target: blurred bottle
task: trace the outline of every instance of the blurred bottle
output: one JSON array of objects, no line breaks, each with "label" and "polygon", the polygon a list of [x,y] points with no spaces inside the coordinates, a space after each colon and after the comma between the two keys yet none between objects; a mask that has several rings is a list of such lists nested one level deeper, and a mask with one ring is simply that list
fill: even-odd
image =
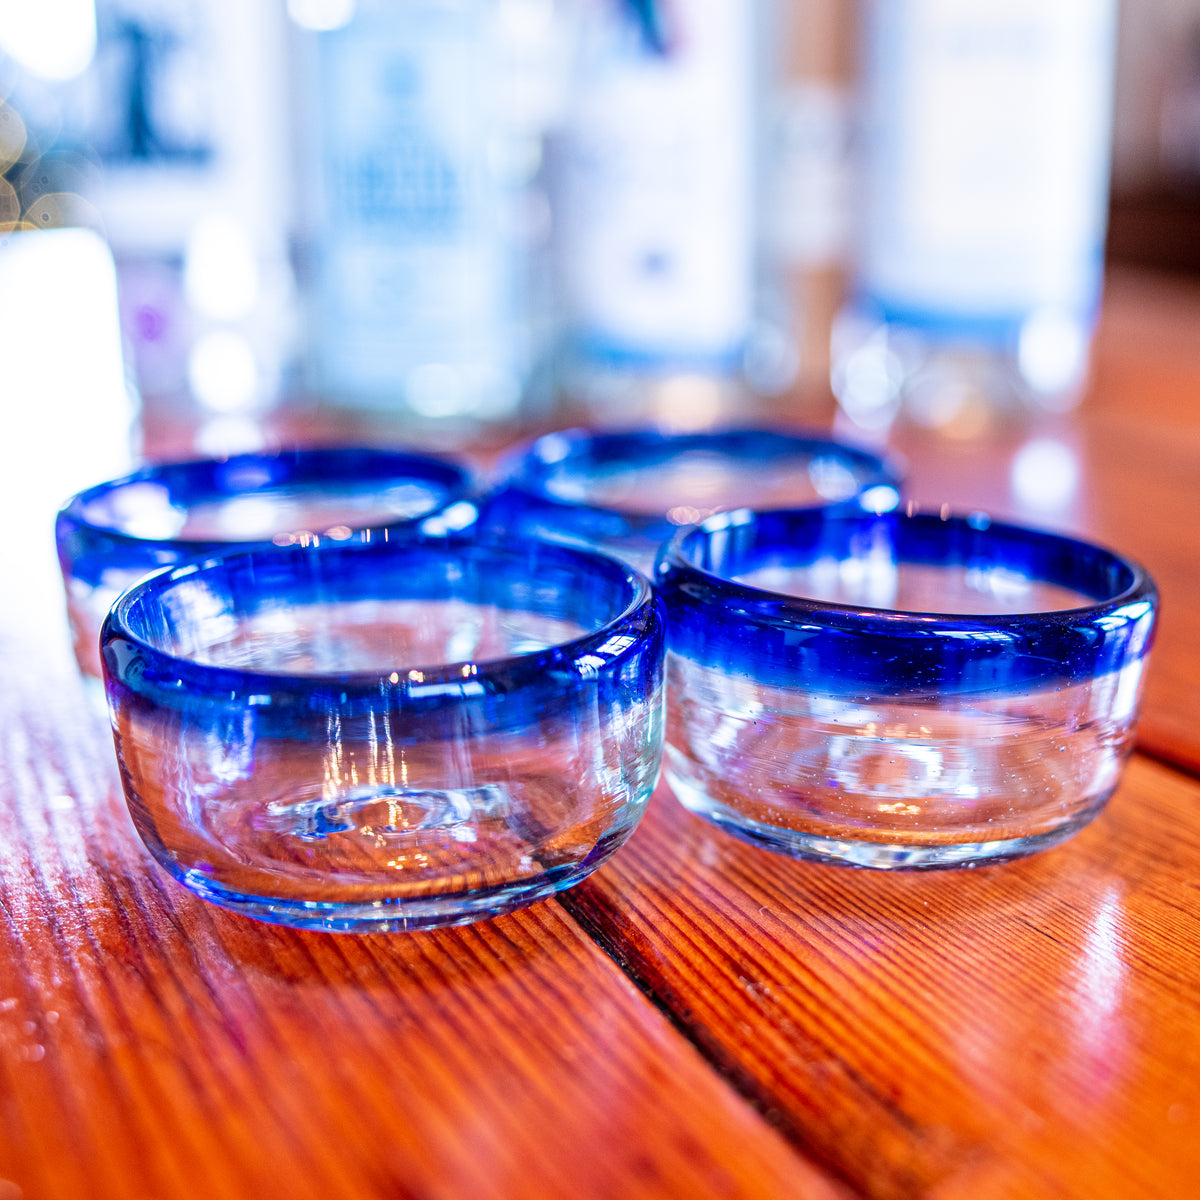
[{"label": "blurred bottle", "polygon": [[853,299],[834,330],[832,382],[843,411],[860,430],[884,430],[898,414],[958,436],[981,434],[1000,417],[1026,410],[1062,410],[1077,402],[1086,376],[1090,340],[1100,293],[1110,142],[1115,0],[865,0],[861,91],[863,124],[863,209],[855,255]]},{"label": "blurred bottle", "polygon": [[0,453],[0,475],[8,486],[10,509],[29,519],[10,523],[14,533],[43,526],[28,514],[51,511],[70,491],[128,467],[139,447],[139,397],[123,358],[114,261],[104,238],[104,220],[90,198],[95,169],[75,118],[76,99],[97,50],[96,13],[89,3],[45,3],[0,17],[0,358],[5,370],[4,446]]},{"label": "blurred bottle", "polygon": [[293,282],[287,255],[291,216],[282,6],[244,3],[238,0],[95,0],[95,57],[74,92],[67,116],[98,168],[91,189],[117,262],[123,331],[145,403],[153,455],[175,457],[256,449],[265,442],[264,418],[289,387],[294,350]]},{"label": "blurred bottle", "polygon": [[543,140],[560,113],[567,63],[561,50],[564,0],[289,0],[289,13],[299,30],[299,148],[303,169],[302,275],[308,297],[306,382],[323,401],[367,415],[372,430],[435,441],[453,440],[529,418],[548,404],[549,305],[547,291],[550,214],[544,186]]},{"label": "blurred bottle", "polygon": [[774,80],[766,113],[765,180],[762,217],[766,234],[766,260],[778,269],[764,273],[787,291],[788,304],[779,304],[774,311],[785,314],[798,355],[800,389],[807,408],[828,408],[831,326],[845,296],[852,190],[853,81],[856,38],[856,5],[845,0],[778,0],[766,48],[765,79]]},{"label": "blurred bottle", "polygon": [[765,264],[769,249],[764,229],[762,176],[769,94],[762,72],[775,55],[777,6],[757,0],[597,0],[583,12],[569,114],[561,141],[555,200],[557,250],[565,313],[565,385],[569,398],[592,420],[613,425],[648,419],[675,428],[700,427],[746,409],[754,393],[779,393],[794,383],[798,364],[787,289]]}]

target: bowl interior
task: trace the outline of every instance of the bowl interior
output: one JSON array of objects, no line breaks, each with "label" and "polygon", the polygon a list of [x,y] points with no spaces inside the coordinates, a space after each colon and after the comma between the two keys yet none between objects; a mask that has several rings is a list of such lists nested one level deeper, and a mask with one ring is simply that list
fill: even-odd
[{"label": "bowl interior", "polygon": [[90,525],[138,539],[237,543],[263,540],[305,532],[348,537],[353,529],[390,525],[414,520],[437,509],[462,482],[457,467],[368,452],[331,451],[276,458],[246,457],[223,463],[181,464],[150,469],[113,486],[93,489],[81,497],[78,513]]},{"label": "bowl interior", "polygon": [[594,632],[629,609],[641,585],[615,562],[535,546],[526,550],[422,545],[403,548],[360,546],[326,547],[244,553],[171,572],[140,592],[124,612],[130,633],[163,653],[207,665],[289,675],[421,673],[448,664],[462,664],[463,678],[470,678],[477,664],[537,653]]},{"label": "bowl interior", "polygon": [[1134,570],[1108,551],[1068,538],[974,519],[900,515],[796,518],[783,514],[763,514],[753,521],[698,530],[685,536],[681,552],[691,564],[735,583],[830,605],[918,613],[965,615],[1031,614],[1089,607],[1115,599],[1134,584]]},{"label": "bowl interior", "polygon": [[604,435],[572,443],[560,434],[540,439],[525,466],[530,481],[551,498],[569,504],[580,504],[638,516],[664,516],[675,525],[694,523],[716,512],[734,508],[790,508],[838,503],[852,498],[880,476],[880,464],[869,456],[814,440],[772,434],[739,432],[726,434],[667,437],[659,435]]}]

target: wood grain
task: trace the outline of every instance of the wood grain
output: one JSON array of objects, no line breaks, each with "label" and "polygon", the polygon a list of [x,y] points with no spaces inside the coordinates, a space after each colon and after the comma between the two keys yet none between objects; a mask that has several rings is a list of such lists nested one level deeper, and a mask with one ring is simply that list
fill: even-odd
[{"label": "wood grain", "polygon": [[[1200,785],[1139,757],[1107,813],[1072,843],[1027,862],[967,872],[895,877],[793,863],[720,835],[660,793],[643,828],[616,862],[564,902],[695,1041],[801,1147],[866,1195],[881,1197],[1173,1197],[1193,1194],[1200,1171],[1200,973],[1193,950],[1199,930]],[[1200,561],[1194,516],[1200,505],[1200,287],[1125,273],[1114,278],[1097,347],[1094,385],[1078,413],[999,428],[986,441],[957,442],[908,427],[892,443],[909,458],[909,494],[926,506],[971,509],[1097,538],[1145,562],[1160,584],[1164,608],[1139,737],[1147,751],[1200,771]],[[1074,488],[1022,488],[1019,457],[1037,442],[1060,451],[1079,473]]]},{"label": "wood grain", "polygon": [[107,723],[87,701],[70,655],[62,596],[53,561],[49,508],[39,507],[32,482],[8,477],[6,563],[20,566],[0,595],[0,965],[0,1200],[169,1200],[174,1197],[431,1200],[471,1197],[833,1197],[842,1194],[762,1120],[554,902],[483,925],[420,935],[337,936],[277,929],[209,907],[170,881],[145,854],[124,810]]},{"label": "wood grain", "polygon": [[[939,1200],[1169,1200],[1194,1194],[1200,1174],[1200,783],[1140,756],[1104,817],[1067,845],[1020,864],[919,876],[880,875],[799,864],[737,842],[682,811],[663,789],[631,844],[594,878],[561,900],[494,923],[430,935],[334,937],[269,929],[201,905],[152,868],[125,820],[103,731],[78,697],[50,567],[32,563],[48,529],[11,556],[34,587],[0,590],[0,939],[0,1180],[0,1197],[169,1196],[200,1188],[216,1196],[615,1197],[848,1195]],[[1079,412],[962,443],[909,428],[894,439],[909,458],[912,496],[1093,536],[1143,560],[1159,580],[1164,606],[1140,736],[1153,755],[1200,772],[1200,560],[1194,528],[1200,493],[1200,286],[1119,271],[1111,276],[1092,389]],[[1018,486],[1018,457],[1038,440],[1065,450],[1079,478],[1052,502]],[[311,410],[275,417],[274,441],[332,441],[337,419]],[[189,432],[175,423],[147,443],[155,453],[187,454]]]},{"label": "wood grain", "polygon": [[10,690],[0,720],[4,741],[0,790],[0,1174],[30,1197],[288,1196],[292,1197],[633,1196],[831,1196],[835,1194],[719,1079],[554,904],[472,928],[420,935],[342,937],[280,930],[224,913],[190,897],[148,862],[123,812],[102,730],[74,705],[15,708]]},{"label": "wood grain", "polygon": [[562,901],[727,1075],[803,1149],[858,1190],[871,1197],[1164,1197],[1190,1195],[1200,1174],[1200,969],[1194,949],[1200,936],[1200,785],[1146,759],[1137,759],[1107,813],[1069,844],[1023,862],[968,871],[896,875],[798,863],[741,843],[685,812],[662,787],[642,827],[619,857]]}]

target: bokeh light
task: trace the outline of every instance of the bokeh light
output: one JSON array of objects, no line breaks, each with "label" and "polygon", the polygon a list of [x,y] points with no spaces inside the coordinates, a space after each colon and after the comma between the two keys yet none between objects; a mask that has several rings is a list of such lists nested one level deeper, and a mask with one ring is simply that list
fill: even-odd
[{"label": "bokeh light", "polygon": [[353,17],[357,6],[355,0],[288,0],[287,7],[288,15],[296,25],[305,29],[318,32],[332,31],[348,24]]},{"label": "bokeh light", "polygon": [[252,407],[258,396],[259,374],[253,347],[245,336],[232,330],[215,330],[200,337],[193,346],[188,356],[187,373],[192,393],[200,404],[212,411],[222,413],[238,413]]},{"label": "bokeh light", "polygon": [[0,45],[23,69],[46,81],[61,82],[78,77],[91,62],[96,50],[96,16],[94,0],[0,0]]},{"label": "bokeh light", "polygon": [[215,320],[236,320],[246,316],[252,311],[259,294],[258,266],[250,234],[243,225],[223,214],[209,214],[199,220],[188,234],[184,257],[184,287],[188,300],[197,313]]},{"label": "bokeh light", "polygon": [[1015,497],[1023,507],[1035,513],[1056,513],[1067,508],[1075,498],[1080,483],[1080,468],[1077,454],[1067,445],[1057,439],[1040,437],[1026,442],[1014,457],[1011,473],[1011,484]]}]

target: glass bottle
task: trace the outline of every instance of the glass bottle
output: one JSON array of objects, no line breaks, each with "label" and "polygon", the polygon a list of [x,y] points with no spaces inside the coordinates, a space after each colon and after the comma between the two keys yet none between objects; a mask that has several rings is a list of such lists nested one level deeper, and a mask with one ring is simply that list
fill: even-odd
[{"label": "glass bottle", "polygon": [[984,431],[999,418],[1030,411],[1062,411],[1076,403],[1082,391],[1101,286],[1110,143],[1115,0],[866,0],[862,38],[862,208],[854,257],[852,298],[834,329],[832,383],[844,413],[862,430],[884,430],[901,413],[916,422],[965,436]]},{"label": "glass bottle", "polygon": [[326,402],[362,414],[376,431],[424,440],[458,439],[529,417],[548,402],[547,259],[550,215],[544,184],[544,137],[557,116],[567,65],[561,47],[561,0],[337,0],[291,0],[289,11],[298,28],[299,96],[298,144],[303,196],[301,274],[308,301],[306,376],[308,388]]},{"label": "glass bottle", "polygon": [[747,413],[756,393],[780,393],[792,384],[798,372],[787,290],[770,266],[771,248],[763,214],[771,199],[762,188],[763,157],[769,151],[768,94],[763,72],[772,54],[777,6],[760,0],[605,0],[581,11],[569,109],[556,149],[556,247],[564,320],[563,381],[569,402],[590,422],[621,426],[648,421],[670,428],[695,428]]}]

